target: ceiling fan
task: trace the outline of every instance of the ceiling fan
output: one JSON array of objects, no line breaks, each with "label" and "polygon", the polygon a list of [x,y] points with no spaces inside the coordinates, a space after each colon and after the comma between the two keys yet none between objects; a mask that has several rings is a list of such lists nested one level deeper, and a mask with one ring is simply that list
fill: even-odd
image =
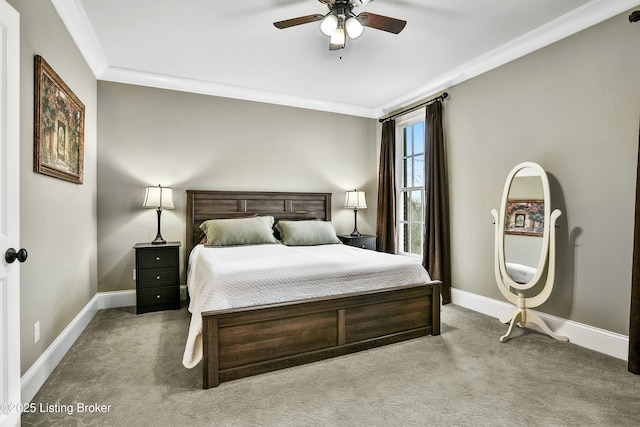
[{"label": "ceiling fan", "polygon": [[329,9],[329,13],[325,15],[315,14],[275,22],[274,26],[280,29],[284,29],[290,27],[313,22],[321,21],[320,28],[323,34],[330,37],[329,50],[339,50],[345,47],[347,36],[352,39],[359,37],[363,33],[364,26],[396,34],[400,33],[406,25],[406,21],[376,14],[365,12],[356,15],[352,12],[355,7],[367,4],[374,0],[318,0],[322,3],[326,4]]}]

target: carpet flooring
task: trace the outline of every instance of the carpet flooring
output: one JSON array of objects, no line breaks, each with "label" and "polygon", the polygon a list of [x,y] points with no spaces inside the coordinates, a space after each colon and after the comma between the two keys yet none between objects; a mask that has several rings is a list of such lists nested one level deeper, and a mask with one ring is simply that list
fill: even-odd
[{"label": "carpet flooring", "polygon": [[82,425],[119,426],[640,426],[640,377],[627,372],[626,362],[521,328],[507,344],[498,341],[507,328],[497,320],[451,304],[442,308],[442,335],[430,336],[328,360],[225,383],[214,389],[201,390],[201,366],[188,370],[180,364],[190,317],[186,309],[135,315],[133,307],[103,310],[97,314],[34,398],[34,412],[22,414],[22,424],[26,426],[65,426]]}]

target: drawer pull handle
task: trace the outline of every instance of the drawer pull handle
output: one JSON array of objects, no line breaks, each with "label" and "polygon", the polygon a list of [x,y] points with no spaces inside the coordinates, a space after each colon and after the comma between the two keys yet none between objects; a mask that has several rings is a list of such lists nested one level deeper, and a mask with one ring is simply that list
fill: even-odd
[{"label": "drawer pull handle", "polygon": [[161,276],[157,276],[156,279],[159,280],[161,279]]},{"label": "drawer pull handle", "polygon": [[160,261],[161,258],[158,256],[154,259],[157,261]]},{"label": "drawer pull handle", "polygon": [[162,298],[161,297],[161,295],[159,294],[155,297],[158,299]]}]

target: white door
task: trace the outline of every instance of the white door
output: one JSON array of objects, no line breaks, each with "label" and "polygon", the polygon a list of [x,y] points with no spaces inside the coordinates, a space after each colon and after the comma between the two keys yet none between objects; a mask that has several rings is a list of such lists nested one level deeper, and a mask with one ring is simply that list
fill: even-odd
[{"label": "white door", "polygon": [[11,263],[7,261],[5,254],[10,247],[19,250],[19,110],[19,91],[20,87],[19,66],[19,14],[4,0],[0,0],[0,257],[0,406],[0,427],[17,426],[20,422],[20,337],[19,264],[18,259]]}]

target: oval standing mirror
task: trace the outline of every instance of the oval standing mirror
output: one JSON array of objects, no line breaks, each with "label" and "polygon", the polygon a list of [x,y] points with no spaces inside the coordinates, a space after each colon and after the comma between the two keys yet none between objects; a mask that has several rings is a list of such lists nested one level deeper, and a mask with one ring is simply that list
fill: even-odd
[{"label": "oval standing mirror", "polygon": [[[555,223],[561,213],[558,209],[551,211],[550,189],[546,173],[542,167],[536,163],[526,162],[515,166],[508,175],[504,188],[499,212],[492,210],[495,221],[495,254],[494,271],[498,287],[506,300],[518,306],[507,316],[499,320],[504,323],[510,323],[507,333],[499,339],[504,343],[514,330],[514,326],[525,327],[535,324],[538,329],[556,339],[564,341],[569,340],[552,332],[540,316],[526,309],[541,305],[548,299],[553,288],[555,273]],[[546,280],[543,288],[537,287],[533,292],[539,291],[536,295],[527,294],[540,280],[546,271]]]},{"label": "oval standing mirror", "polygon": [[545,226],[549,221],[549,212],[545,207],[550,201],[550,194],[548,181],[545,171],[538,164],[527,162],[516,166],[509,175],[504,189],[500,215],[503,222],[500,226],[503,231],[502,240],[502,250],[499,249],[501,274],[506,278],[505,285],[517,289],[531,289],[539,280],[547,260],[548,248],[548,230]]}]

